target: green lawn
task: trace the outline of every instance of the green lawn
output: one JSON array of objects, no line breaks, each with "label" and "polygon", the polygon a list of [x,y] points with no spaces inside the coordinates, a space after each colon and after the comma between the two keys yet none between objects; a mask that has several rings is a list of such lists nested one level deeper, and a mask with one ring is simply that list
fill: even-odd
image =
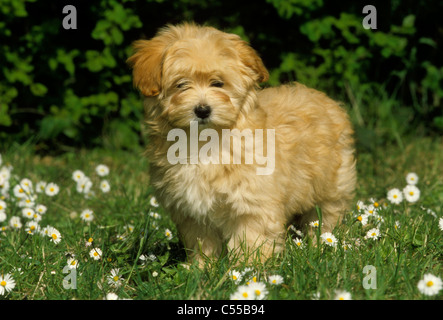
[{"label": "green lawn", "polygon": [[[262,297],[266,299],[335,299],[337,291],[345,291],[353,299],[443,299],[443,290],[432,296],[423,295],[417,286],[426,273],[442,279],[443,232],[439,227],[439,220],[443,215],[443,140],[419,139],[405,144],[404,150],[393,146],[358,153],[359,180],[355,205],[359,199],[366,205],[377,203],[377,215],[369,216],[367,224],[363,226],[357,217],[362,214],[355,206],[333,233],[336,239],[335,247],[320,243],[304,234],[299,236],[290,228],[285,252],[263,265],[257,263],[233,265],[228,257],[224,257],[204,270],[183,265],[184,255],[175,227],[164,210],[152,202],[152,190],[149,186],[148,162],[141,154],[118,151],[97,150],[72,152],[55,157],[40,157],[35,155],[31,146],[15,146],[7,150],[1,150],[3,173],[13,167],[8,179],[3,178],[2,189],[9,182],[9,192],[3,196],[3,220],[0,224],[0,276],[9,274],[16,283],[10,292],[4,292],[0,299],[104,299],[110,292],[122,299],[230,299],[247,281],[261,284]],[[32,219],[23,216],[23,203],[14,196],[14,188],[25,178],[32,182],[32,188],[27,195],[34,201],[29,205],[36,210],[38,204],[43,204],[47,209],[34,229],[30,229]],[[396,206],[386,200],[387,192],[394,188],[403,189],[406,185],[405,176],[414,171],[419,177],[420,198],[414,204],[404,200]],[[74,170],[80,170],[92,181],[91,194],[80,193],[73,178]],[[59,193],[53,196],[36,192],[39,181],[54,182],[59,188]],[[109,174],[100,177],[95,170],[100,163],[109,167]],[[87,209],[93,210],[93,220],[88,222],[82,218],[82,212]],[[36,229],[49,226],[56,228],[48,230],[56,236],[41,235]],[[282,276],[283,284],[272,284],[267,278],[274,275]],[[368,231],[374,228],[379,232],[378,239],[366,238]],[[13,216],[19,217],[22,226],[18,229],[10,224]],[[99,186],[104,179],[108,181],[111,190],[103,192]],[[231,271],[239,271],[242,280],[232,280]],[[93,248],[100,249],[97,259],[90,253]],[[66,267],[74,258],[77,269]],[[301,239],[301,247],[294,242],[295,237]],[[362,271],[373,267],[369,276]]]}]

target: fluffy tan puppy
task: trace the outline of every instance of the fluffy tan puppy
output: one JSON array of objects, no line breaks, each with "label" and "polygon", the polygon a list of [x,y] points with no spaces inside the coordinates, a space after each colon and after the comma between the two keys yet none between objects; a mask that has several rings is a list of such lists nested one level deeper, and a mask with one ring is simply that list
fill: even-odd
[{"label": "fluffy tan puppy", "polygon": [[[323,230],[332,231],[353,198],[356,176],[351,124],[346,113],[338,104],[323,93],[297,83],[278,87],[260,90],[259,84],[268,79],[268,72],[258,54],[237,35],[225,33],[211,27],[204,27],[191,24],[164,27],[152,40],[139,40],[134,43],[134,53],[127,61],[133,69],[133,83],[144,96],[149,142],[147,153],[150,160],[150,175],[157,199],[172,216],[191,261],[196,258],[202,264],[202,256],[215,257],[220,255],[225,243],[230,250],[237,249],[243,254],[256,250],[263,260],[282,248],[287,225],[295,221],[304,224],[317,219],[315,205],[322,209]],[[182,136],[188,139],[184,148],[177,145]],[[198,133],[198,139],[191,140]],[[242,148],[240,154],[236,146]]]}]

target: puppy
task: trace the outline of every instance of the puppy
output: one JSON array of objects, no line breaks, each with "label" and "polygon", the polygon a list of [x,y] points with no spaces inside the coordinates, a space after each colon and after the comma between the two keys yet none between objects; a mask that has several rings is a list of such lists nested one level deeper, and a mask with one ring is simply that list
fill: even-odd
[{"label": "puppy", "polygon": [[295,221],[303,225],[317,219],[316,206],[322,211],[322,231],[331,231],[338,223],[353,197],[356,175],[351,124],[346,113],[337,103],[322,93],[298,83],[260,90],[259,84],[268,80],[268,72],[258,54],[237,35],[225,33],[214,28],[187,24],[162,28],[152,40],[140,40],[133,43],[134,53],[127,62],[133,69],[133,84],[143,94],[149,140],[146,153],[150,160],[150,175],[157,199],[172,216],[191,262],[196,259],[202,265],[204,256],[215,257],[220,255],[225,244],[232,250],[240,250],[241,255],[256,251],[263,262],[274,253],[282,249],[287,225]]}]

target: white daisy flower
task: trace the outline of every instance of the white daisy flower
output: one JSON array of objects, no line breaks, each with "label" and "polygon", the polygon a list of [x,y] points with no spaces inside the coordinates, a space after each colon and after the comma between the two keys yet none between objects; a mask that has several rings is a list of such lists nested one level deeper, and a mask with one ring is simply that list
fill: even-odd
[{"label": "white daisy flower", "polygon": [[413,172],[409,173],[408,173],[406,177],[406,181],[408,185],[415,185],[417,184],[419,179],[417,174]]},{"label": "white daisy flower", "polygon": [[418,201],[420,196],[420,190],[414,185],[408,185],[403,189],[403,193],[407,202],[413,203]]},{"label": "white daisy flower", "polygon": [[100,184],[100,188],[103,193],[106,193],[110,191],[110,185],[108,181],[106,180],[102,180]]},{"label": "white daisy flower", "polygon": [[439,220],[439,227],[442,232],[443,230],[443,218],[442,216]]},{"label": "white daisy flower", "polygon": [[157,219],[161,218],[161,215],[159,213],[155,212],[151,212],[149,213],[150,217],[151,217],[155,219]]},{"label": "white daisy flower", "polygon": [[403,198],[403,194],[402,193],[399,189],[396,188],[390,189],[387,194],[387,200],[394,204],[398,204],[402,202]]},{"label": "white daisy flower", "polygon": [[26,208],[22,209],[22,216],[29,219],[32,219],[35,213],[35,211],[31,208]]},{"label": "white daisy flower", "polygon": [[30,193],[27,193],[25,189],[20,185],[18,184],[13,188],[13,192],[15,197],[20,199],[25,197]]},{"label": "white daisy flower", "polygon": [[108,276],[108,284],[113,287],[120,287],[122,284],[122,280],[124,280],[119,274],[119,269],[117,268],[110,270],[111,274],[112,275]]},{"label": "white daisy flower", "polygon": [[111,292],[107,294],[105,298],[105,300],[119,300],[119,298],[117,294]]},{"label": "white daisy flower", "polygon": [[0,211],[0,223],[5,221],[7,218],[6,213],[4,211]]},{"label": "white daisy flower", "polygon": [[32,235],[38,232],[39,232],[40,228],[39,224],[35,221],[28,221],[25,226],[25,230],[27,233]]},{"label": "white daisy flower", "polygon": [[57,195],[59,193],[59,189],[58,185],[52,182],[48,183],[45,189],[45,191],[46,195],[51,196],[51,197]]},{"label": "white daisy flower", "polygon": [[41,215],[45,214],[47,210],[47,207],[45,205],[39,204],[35,207],[35,211]]},{"label": "white daisy flower", "polygon": [[283,283],[284,281],[283,277],[279,275],[272,275],[268,277],[268,283],[272,284],[273,285],[279,285]]},{"label": "white daisy flower", "polygon": [[399,221],[395,221],[394,228],[396,230],[400,229],[401,225]]},{"label": "white daisy flower", "polygon": [[242,279],[242,275],[239,271],[233,270],[229,272],[229,276],[233,281],[237,283],[241,281]]},{"label": "white daisy flower", "polygon": [[233,293],[230,297],[231,300],[253,300],[255,299],[255,295],[254,288],[250,288],[252,287],[248,285],[242,285],[237,288],[236,292]]},{"label": "white daisy flower", "polygon": [[443,285],[442,280],[438,277],[435,276],[431,274],[425,274],[423,278],[423,279],[418,282],[417,286],[420,292],[425,295],[432,296],[438,294],[441,289],[442,289]]},{"label": "white daisy flower", "polygon": [[78,193],[85,193],[85,194],[89,193],[90,190],[92,186],[92,182],[90,179],[90,178],[85,176],[84,178],[77,182],[76,189]]},{"label": "white daisy flower", "polygon": [[371,215],[375,214],[377,210],[373,204],[369,204],[371,205],[366,206],[365,211],[364,209],[365,214]]},{"label": "white daisy flower", "polygon": [[12,228],[19,229],[22,227],[22,223],[21,222],[20,217],[14,216],[10,218],[9,223],[9,224]]},{"label": "white daisy flower", "polygon": [[368,230],[366,235],[365,238],[366,239],[370,239],[377,240],[380,236],[380,232],[378,228],[373,228],[369,230]]},{"label": "white daisy flower", "polygon": [[357,201],[356,207],[357,211],[365,210],[366,208],[366,206],[363,201],[359,200],[360,201]]},{"label": "white daisy flower", "polygon": [[358,215],[356,219],[361,222],[361,223],[364,227],[368,222],[368,219],[369,215],[367,214],[362,214]]},{"label": "white daisy flower", "polygon": [[262,282],[252,282],[249,286],[253,291],[255,295],[254,299],[255,298],[257,300],[264,300],[269,292],[266,287],[266,284]]},{"label": "white daisy flower", "polygon": [[85,177],[85,173],[84,175],[83,171],[79,170],[75,170],[72,175],[72,179],[76,182],[78,182],[84,179]]},{"label": "white daisy flower", "polygon": [[36,185],[36,191],[37,193],[41,193],[45,192],[46,187],[47,183],[44,181],[39,181]]},{"label": "white daisy flower", "polygon": [[295,238],[294,240],[293,238],[293,241],[297,248],[302,249],[304,246],[303,240],[299,238]]},{"label": "white daisy flower", "polygon": [[334,300],[352,300],[352,297],[350,293],[346,291],[342,290],[338,290],[335,292],[335,296]]},{"label": "white daisy flower", "polygon": [[78,260],[72,257],[67,259],[67,265],[68,265],[70,269],[77,269],[78,267]]},{"label": "white daisy flower", "polygon": [[90,250],[89,255],[89,256],[95,260],[97,260],[101,259],[102,253],[101,249],[97,248],[94,248]]},{"label": "white daisy flower", "polygon": [[157,208],[158,206],[159,208],[159,203],[158,203],[156,198],[154,197],[155,196],[151,197],[150,201],[150,205]]},{"label": "white daisy flower", "polygon": [[12,276],[9,273],[5,275],[1,274],[0,277],[0,295],[4,295],[6,291],[7,294],[8,293],[14,289],[15,285],[15,281]]},{"label": "white daisy flower", "polygon": [[105,176],[109,174],[109,169],[106,165],[102,164],[99,164],[96,168],[96,173],[100,176]]},{"label": "white daisy flower", "polygon": [[94,219],[94,215],[92,210],[88,209],[84,209],[86,210],[83,210],[80,216],[82,220],[86,222],[90,222]]},{"label": "white daisy flower", "polygon": [[311,222],[310,221],[309,225],[314,228],[318,228],[319,226],[319,220],[316,220]]},{"label": "white daisy flower", "polygon": [[322,242],[330,246],[335,247],[338,241],[335,236],[331,233],[330,232],[326,232],[321,235]]},{"label": "white daisy flower", "polygon": [[4,211],[7,207],[7,205],[5,201],[1,200],[0,201],[0,211]]},{"label": "white daisy flower", "polygon": [[165,231],[165,235],[169,241],[170,240],[171,240],[173,236],[171,230],[167,229]]},{"label": "white daisy flower", "polygon": [[55,244],[58,244],[61,240],[62,237],[60,233],[56,228],[52,227],[51,226],[48,230],[48,235],[51,239],[49,240]]}]

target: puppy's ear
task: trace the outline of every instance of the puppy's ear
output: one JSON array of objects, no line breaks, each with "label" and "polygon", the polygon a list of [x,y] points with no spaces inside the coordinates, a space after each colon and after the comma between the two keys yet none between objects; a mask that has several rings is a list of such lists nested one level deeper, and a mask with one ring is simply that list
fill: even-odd
[{"label": "puppy's ear", "polygon": [[260,83],[261,82],[266,82],[269,78],[269,73],[264,65],[262,60],[254,49],[246,42],[242,40],[239,36],[231,34],[230,40],[234,42],[235,49],[236,49],[243,64],[254,72],[256,76],[256,81]]},{"label": "puppy's ear", "polygon": [[128,65],[133,68],[133,82],[135,87],[139,89],[142,94],[146,96],[156,96],[160,93],[161,87],[162,59],[165,47],[165,43],[157,38],[150,40],[138,40],[133,43],[133,48],[135,52],[127,61]]}]

